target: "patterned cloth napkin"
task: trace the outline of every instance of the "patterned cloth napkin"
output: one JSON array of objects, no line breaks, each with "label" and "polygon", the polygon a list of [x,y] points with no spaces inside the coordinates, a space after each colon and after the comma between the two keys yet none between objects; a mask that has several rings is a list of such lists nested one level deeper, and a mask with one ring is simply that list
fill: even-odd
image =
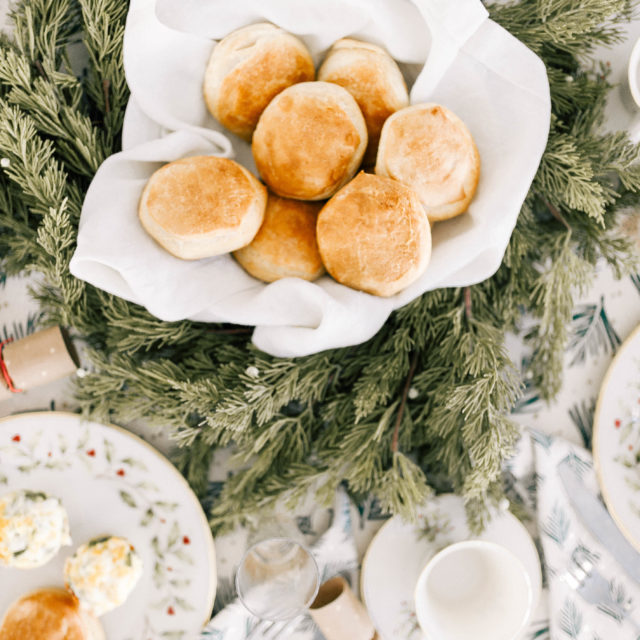
[{"label": "patterned cloth napkin", "polygon": [[[349,499],[343,490],[338,490],[332,523],[326,532],[319,537],[311,549],[320,571],[320,583],[339,574],[343,574],[353,587],[357,584],[358,556],[352,526]],[[201,639],[230,640],[243,640],[253,633],[250,640],[259,640],[264,637],[271,637],[265,629],[264,635],[261,631],[264,625],[254,631],[255,627],[262,624],[260,620],[251,615],[236,598],[211,620],[201,635]],[[321,640],[323,637],[309,616],[300,616],[284,629],[279,637],[297,640]]]},{"label": "patterned cloth napkin", "polygon": [[[599,489],[590,452],[561,438],[555,438],[533,431],[521,439],[519,454],[507,465],[512,484],[510,498],[515,511],[519,507],[537,537],[543,557],[543,572],[546,585],[542,598],[546,602],[549,618],[548,629],[532,629],[524,640],[548,638],[552,640],[635,640],[640,637],[640,628],[636,628],[629,619],[621,619],[616,604],[628,606],[628,616],[640,623],[640,586],[630,578],[608,549],[595,539],[569,501],[567,492],[558,475],[559,464],[568,465],[587,490],[597,496]],[[567,577],[572,555],[576,549],[591,561],[597,571],[608,583],[609,597],[598,604],[587,603],[571,585],[571,579]]]}]

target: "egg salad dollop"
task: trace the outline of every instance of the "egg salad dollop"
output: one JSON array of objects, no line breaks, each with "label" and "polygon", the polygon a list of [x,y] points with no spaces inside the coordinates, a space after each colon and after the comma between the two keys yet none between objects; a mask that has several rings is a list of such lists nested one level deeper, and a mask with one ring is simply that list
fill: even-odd
[{"label": "egg salad dollop", "polygon": [[83,606],[90,610],[96,616],[102,615],[124,603],[142,575],[143,563],[133,546],[124,538],[112,536],[94,539],[80,546],[72,556],[66,560],[64,571],[66,585],[75,595]]},{"label": "egg salad dollop", "polygon": [[63,545],[71,545],[68,516],[60,500],[45,493],[26,490],[16,490],[0,497],[0,566],[14,567],[24,569],[40,567],[52,559]]}]

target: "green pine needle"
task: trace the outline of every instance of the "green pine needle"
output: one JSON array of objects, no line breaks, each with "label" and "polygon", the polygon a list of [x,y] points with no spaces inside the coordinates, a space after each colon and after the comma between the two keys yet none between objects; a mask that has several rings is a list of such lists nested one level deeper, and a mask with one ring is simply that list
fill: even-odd
[{"label": "green pine needle", "polygon": [[[551,399],[560,387],[568,324],[576,297],[590,281],[597,261],[605,259],[619,276],[638,267],[632,244],[616,226],[621,211],[640,202],[639,150],[623,133],[602,133],[605,98],[611,89],[605,69],[589,59],[595,47],[618,42],[636,3],[619,0],[529,0],[489,6],[492,17],[543,58],[548,70],[553,112],[548,146],[498,272],[487,281],[466,289],[443,289],[425,294],[394,313],[377,335],[365,344],[295,359],[276,359],[252,347],[249,328],[189,322],[164,323],[136,305],[114,297],[70,276],[68,266],[75,244],[82,201],[91,177],[104,159],[118,150],[128,91],[122,67],[122,43],[128,3],[117,0],[29,0],[13,10],[14,38],[0,40],[0,274],[34,270],[43,274],[35,295],[51,323],[68,324],[86,343],[92,372],[76,382],[76,395],[87,416],[124,423],[140,418],[170,432],[177,446],[176,461],[200,497],[207,497],[209,465],[217,448],[232,447],[232,474],[209,509],[211,526],[221,531],[283,501],[289,506],[313,492],[327,505],[341,482],[355,496],[376,495],[384,511],[409,517],[436,491],[455,491],[463,495],[472,527],[479,530],[502,495],[502,462],[513,450],[519,432],[508,413],[522,392],[522,382],[505,349],[505,331],[518,329],[526,315],[532,325],[525,339],[533,352],[530,371],[542,399]],[[68,46],[86,48],[87,71],[78,79],[69,64]]]}]

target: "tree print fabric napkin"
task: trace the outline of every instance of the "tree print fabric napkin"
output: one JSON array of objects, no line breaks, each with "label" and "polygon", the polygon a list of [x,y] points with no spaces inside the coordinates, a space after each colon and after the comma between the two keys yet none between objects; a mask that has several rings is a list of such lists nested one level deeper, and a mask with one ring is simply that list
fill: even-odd
[{"label": "tree print fabric napkin", "polygon": [[[543,563],[543,580],[546,587],[541,599],[546,600],[549,618],[548,628],[541,628],[524,636],[526,640],[549,638],[553,640],[635,640],[640,637],[640,628],[633,625],[633,621],[640,623],[640,586],[631,579],[609,551],[595,539],[571,504],[566,491],[558,475],[559,465],[567,465],[589,492],[598,496],[599,490],[590,452],[561,438],[556,438],[534,431],[523,437],[518,455],[509,463],[507,477],[511,480],[510,495],[513,510],[528,523],[538,541]],[[589,560],[608,585],[608,595],[596,604],[587,603],[572,586],[572,582],[568,574],[574,552]],[[628,618],[621,617],[619,606],[627,608]]]}]

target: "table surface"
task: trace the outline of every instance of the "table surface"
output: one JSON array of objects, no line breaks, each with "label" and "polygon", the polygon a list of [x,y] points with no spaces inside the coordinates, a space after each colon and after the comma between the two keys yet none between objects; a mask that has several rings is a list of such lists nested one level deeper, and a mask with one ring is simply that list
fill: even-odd
[{"label": "table surface", "polygon": [[[640,277],[627,277],[616,282],[610,269],[604,264],[599,264],[593,284],[586,294],[576,305],[570,333],[572,337],[565,359],[563,387],[555,401],[548,405],[537,398],[532,389],[514,411],[514,419],[523,426],[532,426],[550,434],[559,435],[590,448],[593,411],[603,377],[618,346],[640,322]],[[0,278],[0,336],[20,338],[36,329],[42,313],[28,294],[28,288],[38,277]],[[42,409],[73,410],[78,408],[72,396],[69,380],[64,380],[13,397],[0,403],[0,417],[23,411]],[[610,65],[612,82],[625,84],[626,64],[633,44],[640,35],[640,19],[628,25],[626,39],[611,49],[603,49],[597,52],[598,57]],[[635,115],[624,105],[622,88],[615,88],[610,95],[606,112],[606,128],[613,130],[626,129]],[[229,574],[235,557],[245,541],[241,531],[216,541],[220,575]],[[172,446],[165,433],[149,428],[142,422],[126,426],[167,454]],[[359,548],[363,550],[381,523],[380,517],[370,512],[362,514],[360,526],[356,528]],[[508,344],[515,363],[520,364],[526,356],[517,337],[509,335]],[[227,475],[222,452],[213,463],[211,480],[220,481]],[[631,213],[630,221],[640,229],[640,214]],[[8,0],[0,0],[0,16],[5,15]],[[579,322],[583,323],[588,318],[586,333],[577,331]]]}]

